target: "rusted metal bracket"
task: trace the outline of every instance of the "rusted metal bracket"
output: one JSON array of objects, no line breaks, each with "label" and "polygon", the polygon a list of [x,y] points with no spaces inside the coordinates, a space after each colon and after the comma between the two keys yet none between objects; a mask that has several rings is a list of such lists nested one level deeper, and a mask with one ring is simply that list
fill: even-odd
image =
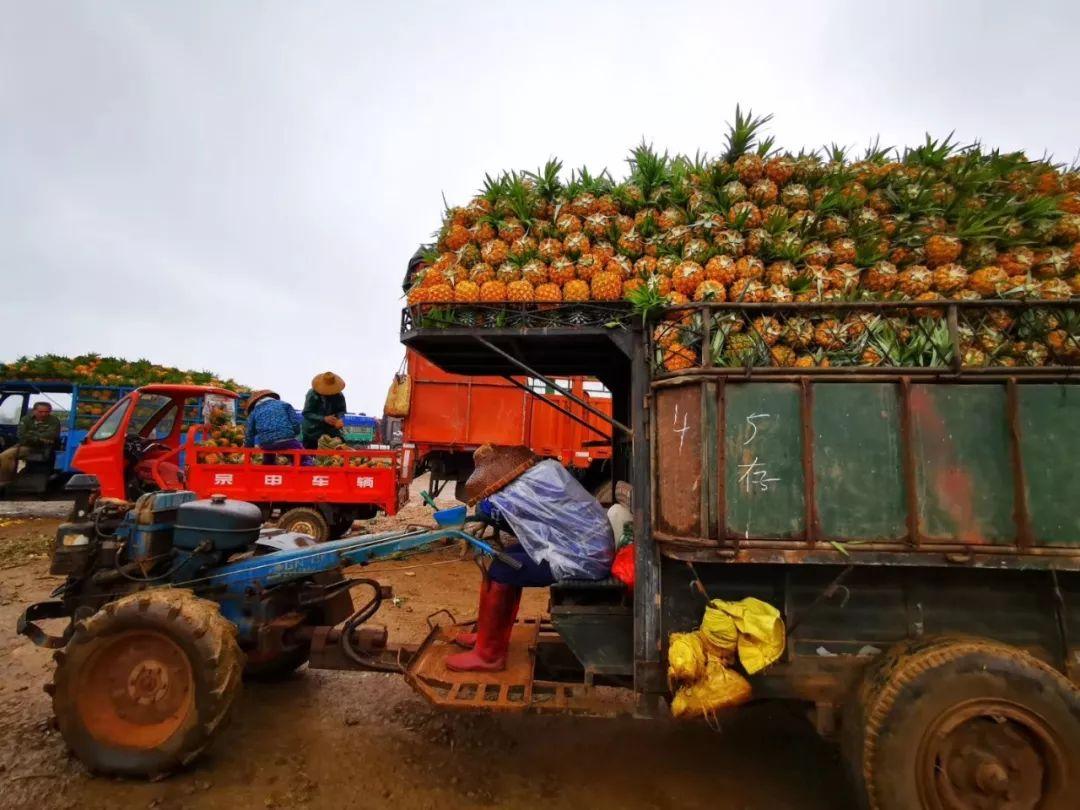
[{"label": "rusted metal bracket", "polygon": [[564,407],[533,390],[523,383],[509,375],[502,375],[505,380],[550,406],[569,418],[593,432],[608,442],[611,442],[611,437],[568,409]]},{"label": "rusted metal bracket", "polygon": [[[594,415],[616,428],[622,431],[629,437],[633,438],[633,430],[628,426],[604,413],[562,386],[529,366],[513,355],[505,351],[479,335],[472,335],[474,340],[505,359],[520,369],[526,374],[540,380],[546,385],[558,392]],[[543,398],[540,394],[529,390],[532,395]]]}]

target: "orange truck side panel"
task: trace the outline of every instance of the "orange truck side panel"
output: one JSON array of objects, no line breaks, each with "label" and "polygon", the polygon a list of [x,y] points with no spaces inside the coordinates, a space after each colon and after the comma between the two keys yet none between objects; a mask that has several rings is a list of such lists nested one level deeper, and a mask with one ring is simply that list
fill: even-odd
[{"label": "orange truck side panel", "polygon": [[[468,451],[482,444],[512,445],[525,444],[541,455],[561,459],[564,463],[585,467],[594,459],[610,458],[610,445],[586,446],[603,438],[500,377],[467,377],[448,374],[411,350],[406,352],[412,386],[410,412],[403,422],[404,442],[415,445],[418,458],[434,451]],[[562,396],[556,395],[549,398],[589,421],[605,435],[610,435],[609,425]],[[609,416],[611,411],[611,398],[604,396],[588,396],[582,378],[573,378],[570,388]]]}]

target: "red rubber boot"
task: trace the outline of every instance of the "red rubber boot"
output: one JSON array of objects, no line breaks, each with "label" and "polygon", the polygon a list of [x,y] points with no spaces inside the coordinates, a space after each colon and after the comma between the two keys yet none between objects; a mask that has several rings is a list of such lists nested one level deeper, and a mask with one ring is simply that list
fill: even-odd
[{"label": "red rubber boot", "polygon": [[[485,608],[485,601],[490,601],[492,592],[491,586],[492,582],[485,575],[482,580],[478,605],[478,618],[476,624],[479,625],[479,617],[492,608]],[[475,647],[477,639],[477,631],[459,633],[453,638],[453,643],[466,649],[471,649]]]},{"label": "red rubber boot", "polygon": [[500,671],[504,669],[511,634],[520,603],[521,588],[488,580],[482,594],[479,609],[475,647],[471,650],[450,656],[445,659],[446,667],[452,671]]}]

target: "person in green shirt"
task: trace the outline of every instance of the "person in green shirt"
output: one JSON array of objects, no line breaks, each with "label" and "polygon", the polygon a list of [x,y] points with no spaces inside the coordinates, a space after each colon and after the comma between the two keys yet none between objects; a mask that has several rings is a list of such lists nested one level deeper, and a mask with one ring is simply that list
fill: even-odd
[{"label": "person in green shirt", "polygon": [[37,402],[27,415],[21,419],[17,432],[17,444],[0,453],[0,488],[14,480],[19,459],[27,459],[32,451],[49,451],[56,447],[60,437],[61,425],[58,419],[52,415],[52,406],[46,402]]},{"label": "person in green shirt", "polygon": [[319,440],[324,435],[342,439],[343,418],[346,412],[346,403],[342,392],[345,387],[345,380],[333,373],[328,371],[317,375],[312,381],[312,386],[305,398],[302,416],[301,438],[305,449],[317,449]]}]

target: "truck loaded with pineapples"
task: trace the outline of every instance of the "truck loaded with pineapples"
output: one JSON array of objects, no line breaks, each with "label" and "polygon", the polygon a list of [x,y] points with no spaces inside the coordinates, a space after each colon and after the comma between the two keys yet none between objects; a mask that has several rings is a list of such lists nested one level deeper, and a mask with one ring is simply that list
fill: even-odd
[{"label": "truck loaded with pineapples", "polygon": [[[653,339],[657,367],[671,373],[699,365],[799,368],[844,366],[889,367],[952,365],[967,367],[1033,367],[1080,364],[1080,316],[1062,303],[1080,294],[1080,169],[974,144],[960,146],[950,137],[903,149],[881,147],[877,141],[857,155],[835,145],[816,151],[784,152],[760,132],[769,119],[737,110],[719,157],[667,155],[643,143],[631,151],[624,180],[583,168],[562,179],[560,162],[553,159],[536,172],[511,171],[485,179],[481,192],[464,206],[450,208],[419,272],[410,275],[407,302],[428,324],[503,324],[516,310],[548,311],[550,321],[574,322],[575,310],[590,302],[619,303],[655,320]],[[691,307],[694,302],[751,304],[755,307]]]}]

